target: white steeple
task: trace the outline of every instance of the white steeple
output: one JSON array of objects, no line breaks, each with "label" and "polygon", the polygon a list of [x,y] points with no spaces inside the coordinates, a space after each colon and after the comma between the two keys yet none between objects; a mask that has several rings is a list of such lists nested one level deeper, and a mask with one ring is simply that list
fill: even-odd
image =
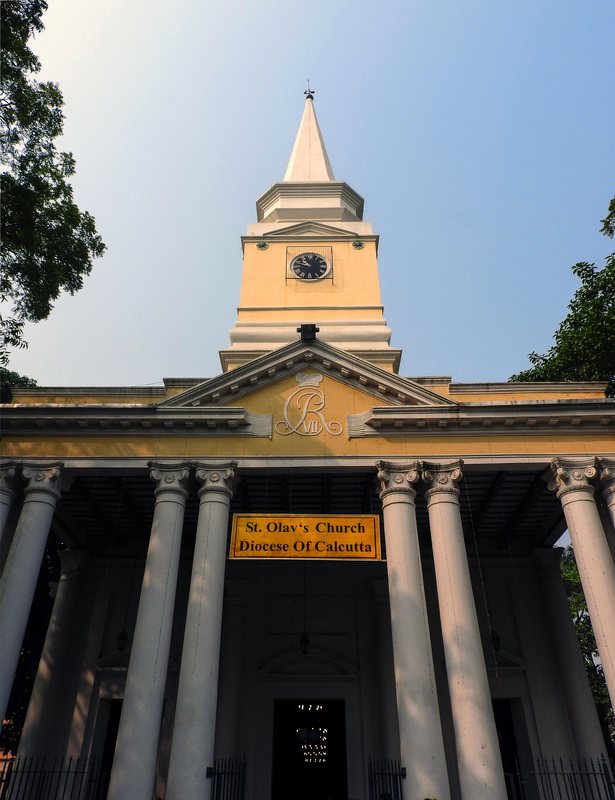
[{"label": "white steeple", "polygon": [[[297,328],[302,324],[316,324],[319,329],[319,338],[385,369],[397,373],[402,351],[390,347],[391,331],[384,318],[379,286],[377,258],[378,237],[369,222],[363,220],[364,199],[346,183],[335,179],[313,108],[312,91],[308,88],[306,103],[286,174],[257,200],[257,222],[250,224],[242,242],[244,256],[241,295],[236,325],[230,332],[231,346],[219,352],[225,372],[297,340]],[[292,271],[293,259],[314,253],[331,266],[324,276],[311,280]]]},{"label": "white steeple", "polygon": [[313,182],[336,181],[333,172],[326,150],[323,139],[316,117],[313,105],[313,96],[311,91],[307,91],[305,108],[294,146],[284,178],[284,182]]},{"label": "white steeple", "polygon": [[286,225],[309,220],[316,221],[355,224],[362,222],[364,199],[344,182],[335,179],[313,107],[313,91],[308,89],[304,111],[284,179],[274,185],[256,201],[258,224]]}]

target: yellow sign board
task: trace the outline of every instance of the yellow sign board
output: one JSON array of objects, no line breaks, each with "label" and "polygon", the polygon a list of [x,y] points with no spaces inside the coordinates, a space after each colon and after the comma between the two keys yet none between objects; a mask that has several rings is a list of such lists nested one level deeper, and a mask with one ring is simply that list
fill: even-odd
[{"label": "yellow sign board", "polygon": [[231,559],[313,559],[379,561],[381,557],[380,548],[379,519],[377,515],[312,515],[282,514],[278,515],[234,514],[230,554]]}]

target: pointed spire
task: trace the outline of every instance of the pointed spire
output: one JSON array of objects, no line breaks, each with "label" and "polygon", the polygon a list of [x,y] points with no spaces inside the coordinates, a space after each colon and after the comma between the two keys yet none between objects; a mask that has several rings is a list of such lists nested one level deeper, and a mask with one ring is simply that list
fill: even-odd
[{"label": "pointed spire", "polygon": [[313,105],[313,91],[308,88],[304,112],[285,176],[283,182],[316,182],[335,181],[334,176],[314,110]]}]

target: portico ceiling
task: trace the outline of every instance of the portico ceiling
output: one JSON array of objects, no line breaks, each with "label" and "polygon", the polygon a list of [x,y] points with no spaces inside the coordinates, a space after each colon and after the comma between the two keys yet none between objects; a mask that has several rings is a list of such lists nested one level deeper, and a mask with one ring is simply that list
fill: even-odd
[{"label": "portico ceiling", "polygon": [[[528,471],[467,469],[460,484],[460,504],[468,555],[499,557],[528,555],[533,547],[552,546],[565,529],[562,508],[554,493],[548,490],[543,468]],[[58,504],[52,529],[66,547],[86,549],[92,556],[126,558],[145,557],[154,508],[154,486],[146,470],[135,470],[127,475],[108,469],[81,472]],[[381,513],[381,504],[374,482],[375,470],[338,471],[254,469],[239,471],[240,479],[231,503],[231,522],[233,513]],[[187,500],[183,541],[184,557],[190,557],[195,535],[198,512],[198,500],[195,483]],[[416,509],[421,547],[427,557],[430,551],[429,523],[421,483],[417,487]]]}]

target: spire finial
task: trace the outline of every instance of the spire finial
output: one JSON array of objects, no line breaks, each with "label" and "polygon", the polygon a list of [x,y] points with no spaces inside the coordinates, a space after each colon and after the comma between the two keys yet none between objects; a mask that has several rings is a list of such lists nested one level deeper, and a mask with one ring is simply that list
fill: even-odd
[{"label": "spire finial", "polygon": [[314,90],[311,90],[310,86],[310,82],[308,78],[307,82],[308,86],[307,90],[303,91],[306,96],[306,100],[307,99],[313,100],[314,92],[315,94]]}]

